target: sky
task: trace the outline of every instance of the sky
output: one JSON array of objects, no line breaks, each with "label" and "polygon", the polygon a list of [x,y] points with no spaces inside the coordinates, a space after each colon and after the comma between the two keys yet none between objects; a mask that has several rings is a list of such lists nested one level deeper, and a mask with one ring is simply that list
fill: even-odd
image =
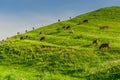
[{"label": "sky", "polygon": [[43,26],[43,25],[47,25],[55,22],[59,19],[64,20],[68,19],[70,16],[73,17],[77,16],[81,14],[89,12],[100,8],[112,6],[120,6],[120,0],[0,0],[0,40],[4,39],[11,36],[16,35],[17,32],[21,32],[22,33],[26,30],[31,30],[33,26],[34,27],[37,28]]}]

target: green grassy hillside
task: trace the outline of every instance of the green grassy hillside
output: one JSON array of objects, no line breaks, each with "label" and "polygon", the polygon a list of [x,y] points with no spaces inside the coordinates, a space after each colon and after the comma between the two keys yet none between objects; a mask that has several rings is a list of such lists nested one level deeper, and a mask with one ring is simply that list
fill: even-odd
[{"label": "green grassy hillside", "polygon": [[[0,79],[3,80],[119,80],[120,78],[120,46],[120,7],[109,7],[105,8],[102,8],[98,10],[77,16],[77,17],[67,20],[55,23],[26,32],[26,33],[13,36],[4,41],[0,44]],[[104,47],[106,48],[99,49],[99,48],[102,43],[109,43],[109,48]],[[98,40],[98,44],[93,44],[92,42],[96,39]],[[84,20],[88,20],[85,23]],[[103,26],[108,26],[107,28]],[[42,40],[40,39],[43,38]]]}]

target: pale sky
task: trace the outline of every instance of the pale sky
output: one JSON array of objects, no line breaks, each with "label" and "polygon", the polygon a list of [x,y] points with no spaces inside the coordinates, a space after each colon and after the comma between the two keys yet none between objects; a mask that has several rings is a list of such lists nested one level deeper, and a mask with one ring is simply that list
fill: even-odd
[{"label": "pale sky", "polygon": [[64,19],[68,19],[70,16],[73,17],[87,12],[95,10],[100,8],[112,6],[120,6],[120,0],[0,0],[0,40],[5,38],[16,34],[16,32],[24,32],[27,28],[28,30],[32,29],[33,25],[35,27],[40,27],[41,25],[45,25],[56,22],[58,18],[59,19],[64,20]]}]

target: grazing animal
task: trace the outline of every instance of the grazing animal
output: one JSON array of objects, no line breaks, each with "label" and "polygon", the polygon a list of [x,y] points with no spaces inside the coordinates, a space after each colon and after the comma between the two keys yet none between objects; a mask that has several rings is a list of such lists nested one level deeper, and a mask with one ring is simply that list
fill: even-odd
[{"label": "grazing animal", "polygon": [[61,27],[64,29],[67,27],[65,26]]},{"label": "grazing animal", "polygon": [[100,29],[108,29],[110,27],[108,26],[100,26]]},{"label": "grazing animal", "polygon": [[94,39],[96,40],[93,40],[93,44],[98,44],[98,39]]},{"label": "grazing animal", "polygon": [[42,32],[39,32],[39,34],[42,34]]},{"label": "grazing animal", "polygon": [[24,31],[27,32],[27,30]]},{"label": "grazing animal", "polygon": [[82,23],[88,23],[88,20],[86,19],[82,21],[84,22]]},{"label": "grazing animal", "polygon": [[25,38],[29,38],[28,34],[27,36],[26,34]]},{"label": "grazing animal", "polygon": [[69,33],[73,33],[75,31],[71,30],[70,29]]},{"label": "grazing animal", "polygon": [[60,19],[58,19],[58,22],[60,22]]},{"label": "grazing animal", "polygon": [[23,40],[24,38],[25,37],[20,37],[20,40]]},{"label": "grazing animal", "polygon": [[32,27],[33,30],[36,28]]},{"label": "grazing animal", "polygon": [[100,45],[99,49],[105,48],[109,48],[109,43],[104,43]]},{"label": "grazing animal", "polygon": [[78,23],[77,25],[83,24],[84,23],[88,23],[88,20],[87,19],[83,20],[83,21]]},{"label": "grazing animal", "polygon": [[21,34],[19,33],[21,32],[17,32],[17,35]]},{"label": "grazing animal", "polygon": [[40,40],[41,41],[45,40],[45,37],[41,37]]},{"label": "grazing animal", "polygon": [[72,27],[68,25],[67,27],[66,25],[66,29],[70,29]]}]

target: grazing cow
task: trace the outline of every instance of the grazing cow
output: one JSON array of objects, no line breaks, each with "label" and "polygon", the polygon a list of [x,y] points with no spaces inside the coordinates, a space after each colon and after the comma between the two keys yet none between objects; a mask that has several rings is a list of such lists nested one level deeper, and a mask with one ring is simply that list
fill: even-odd
[{"label": "grazing cow", "polygon": [[100,45],[99,49],[105,48],[109,48],[109,43],[104,43]]},{"label": "grazing cow", "polygon": [[41,34],[42,34],[42,32],[38,33]]},{"label": "grazing cow", "polygon": [[61,27],[64,29],[67,27],[65,26]]},{"label": "grazing cow", "polygon": [[100,26],[100,29],[108,29],[110,27],[108,26]]},{"label": "grazing cow", "polygon": [[72,27],[68,25],[67,27],[66,25],[66,29],[70,29]]},{"label": "grazing cow", "polygon": [[45,40],[45,37],[41,37],[40,40],[41,41]]},{"label": "grazing cow", "polygon": [[28,34],[27,36],[26,34],[25,38],[29,38]]},{"label": "grazing cow", "polygon": [[21,34],[19,33],[21,32],[17,32],[17,35]]},{"label": "grazing cow", "polygon": [[88,20],[86,19],[82,21],[84,22],[82,23],[88,23]]},{"label": "grazing cow", "polygon": [[24,31],[27,32],[27,30]]},{"label": "grazing cow", "polygon": [[33,30],[36,28],[32,27]]},{"label": "grazing cow", "polygon": [[68,18],[71,19],[71,17]]},{"label": "grazing cow", "polygon": [[96,40],[93,40],[93,44],[98,44],[98,39],[94,39]]},{"label": "grazing cow", "polygon": [[20,40],[23,40],[24,38],[25,37],[20,37]]},{"label": "grazing cow", "polygon": [[70,29],[69,33],[73,33],[75,31],[71,30]]},{"label": "grazing cow", "polygon": [[58,22],[60,22],[60,19],[58,19]]},{"label": "grazing cow", "polygon": [[83,24],[84,23],[88,23],[88,20],[87,19],[83,20],[83,21],[78,23],[77,25]]}]

